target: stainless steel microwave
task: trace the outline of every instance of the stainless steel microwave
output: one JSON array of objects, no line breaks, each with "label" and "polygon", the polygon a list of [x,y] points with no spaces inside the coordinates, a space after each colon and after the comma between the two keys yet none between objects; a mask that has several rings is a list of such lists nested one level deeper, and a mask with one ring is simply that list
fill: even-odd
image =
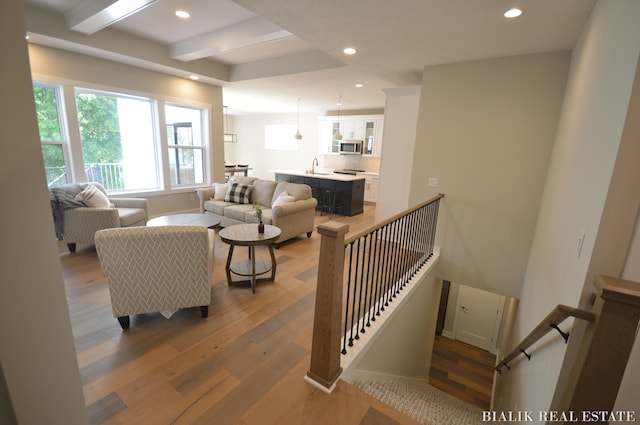
[{"label": "stainless steel microwave", "polygon": [[339,153],[347,155],[362,155],[363,140],[340,140],[339,145]]}]

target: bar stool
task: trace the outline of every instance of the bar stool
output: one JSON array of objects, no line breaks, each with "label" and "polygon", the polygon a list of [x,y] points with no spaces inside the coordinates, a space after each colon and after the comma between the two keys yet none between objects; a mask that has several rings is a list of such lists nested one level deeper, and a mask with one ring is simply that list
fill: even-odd
[{"label": "bar stool", "polygon": [[322,216],[323,202],[323,192],[320,188],[311,186],[311,189],[312,197],[316,199],[317,201],[317,205],[320,206],[320,211]]},{"label": "bar stool", "polygon": [[336,190],[326,189],[322,195],[324,202],[321,211],[321,216],[324,211],[325,206],[328,209],[330,220],[336,211],[336,209],[341,210],[343,209],[341,192]]}]

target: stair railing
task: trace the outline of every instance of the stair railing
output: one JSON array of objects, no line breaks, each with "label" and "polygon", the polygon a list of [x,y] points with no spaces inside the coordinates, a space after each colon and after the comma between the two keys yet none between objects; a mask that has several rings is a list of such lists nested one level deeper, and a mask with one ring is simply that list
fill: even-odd
[{"label": "stair railing", "polygon": [[[609,276],[597,275],[594,281],[595,291],[590,300],[592,312],[559,305],[506,357],[496,367],[497,372],[511,360],[521,353],[530,357],[524,350],[566,318],[570,316],[592,323],[577,329],[578,339],[570,341],[572,352],[569,362],[565,359],[567,370],[562,372],[566,379],[557,388],[549,410],[559,412],[579,412],[586,413],[590,422],[605,423],[609,421],[609,414],[613,411],[622,380],[633,348],[636,341],[638,326],[640,322],[640,282],[631,281]],[[570,335],[561,332],[566,341]]]},{"label": "stair railing", "polygon": [[595,319],[595,314],[593,313],[564,305],[557,305],[534,329],[534,330],[521,341],[514,350],[513,350],[499,362],[495,368],[496,372],[501,372],[503,366],[510,370],[509,363],[521,354],[526,356],[530,361],[531,355],[525,351],[545,335],[553,329],[557,330],[564,339],[566,344],[570,334],[561,330],[559,326],[566,318],[573,317],[593,323]]},{"label": "stair railing", "polygon": [[572,369],[563,395],[558,403],[551,406],[553,410],[581,412],[611,412],[614,408],[616,400],[632,349],[635,344],[640,316],[640,282],[631,281],[609,276],[597,275],[593,283],[597,291],[593,295],[593,310],[596,315],[596,323],[592,326],[588,326],[580,339],[575,360],[571,364]]},{"label": "stair railing", "polygon": [[[318,226],[317,231],[321,236],[321,240],[310,368],[304,379],[327,392],[331,392],[342,371],[340,358],[367,330],[419,270],[433,255],[439,205],[444,195],[441,194],[375,225],[344,240],[349,229],[347,225],[331,221]],[[343,294],[346,299],[343,305]]]}]

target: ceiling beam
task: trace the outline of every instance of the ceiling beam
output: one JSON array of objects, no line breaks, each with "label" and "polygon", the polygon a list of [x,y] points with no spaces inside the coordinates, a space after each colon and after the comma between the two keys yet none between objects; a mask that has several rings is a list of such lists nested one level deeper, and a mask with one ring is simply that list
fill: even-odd
[{"label": "ceiling beam", "polygon": [[174,60],[168,57],[167,50],[164,45],[128,34],[111,28],[107,28],[89,37],[68,29],[63,15],[33,6],[24,5],[27,29],[29,36],[29,42],[97,57],[183,77],[188,77],[195,74],[201,77],[200,81],[218,85],[228,82],[230,77],[230,67],[225,64],[208,59],[204,59],[185,62]]},{"label": "ceiling beam", "polygon": [[138,12],[156,1],[157,0],[87,0],[69,11],[65,16],[67,23],[69,29],[88,35],[92,34],[118,21]]},{"label": "ceiling beam", "polygon": [[199,35],[173,44],[169,46],[169,54],[172,59],[187,61],[208,57],[238,49],[255,46],[266,43],[288,39],[296,36],[261,18],[255,18],[222,29]]},{"label": "ceiling beam", "polygon": [[322,51],[316,49],[308,51],[301,52],[290,55],[233,65],[231,69],[230,82],[240,81],[302,73],[341,67],[346,66],[345,63]]}]

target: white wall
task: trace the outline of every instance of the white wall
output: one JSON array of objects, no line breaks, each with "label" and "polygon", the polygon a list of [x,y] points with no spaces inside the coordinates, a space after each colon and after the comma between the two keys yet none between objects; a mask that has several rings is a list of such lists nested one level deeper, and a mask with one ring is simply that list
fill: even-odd
[{"label": "white wall", "polygon": [[[0,21],[1,32],[0,49],[4,56],[0,81],[0,122],[6,149],[0,157],[0,192],[2,196],[2,233],[4,248],[0,260],[2,279],[0,286],[0,362],[17,421],[22,424],[88,424],[88,418],[85,408],[59,259],[48,197],[31,84],[22,1],[3,3]],[[0,397],[0,411],[6,412],[12,410],[5,397]],[[2,413],[0,421],[7,417]]]},{"label": "white wall", "polygon": [[[354,377],[373,375],[383,375],[428,381],[430,369],[441,288],[441,280],[437,279],[439,264],[431,264],[432,269],[419,279],[410,284],[416,287],[403,301],[402,307],[395,311],[394,316],[384,323],[385,327],[379,331],[380,334],[367,351],[349,369],[342,378],[348,380]],[[409,291],[408,287],[402,291]]]},{"label": "white wall", "polygon": [[[577,306],[585,285],[590,286],[586,279],[602,217],[624,125],[640,48],[640,2],[629,0],[616,2],[604,1],[598,2],[573,54],[570,74],[535,233],[523,286],[519,313],[512,341],[519,341],[558,303]],[[558,337],[552,334],[538,346],[531,364],[516,365],[511,371],[502,374],[497,409],[545,410],[549,408],[561,367],[563,355],[577,339],[570,339],[568,348],[557,341]],[[586,234],[581,254],[577,255],[577,240],[582,231]]]},{"label": "white wall", "polygon": [[420,98],[420,86],[396,89],[386,89],[385,118],[383,132],[382,156],[380,164],[380,175],[378,195],[378,201],[376,207],[376,222],[379,222],[409,208],[409,196],[410,184],[413,162],[413,157]]},{"label": "white wall", "polygon": [[[410,204],[416,204],[440,193],[446,194],[441,206],[437,243],[441,247],[443,279],[518,299],[527,262],[565,86],[570,57],[570,52],[551,52],[435,66],[424,68],[418,124],[413,160],[410,195]],[[439,178],[439,187],[426,186],[430,177]]]},{"label": "white wall", "polygon": [[225,160],[231,164],[248,164],[252,169],[248,174],[263,179],[275,179],[274,170],[293,169],[303,171],[310,168],[314,157],[321,159],[321,155],[318,154],[318,134],[319,128],[317,118],[321,113],[300,113],[300,131],[303,137],[298,143],[298,151],[290,151],[268,150],[264,148],[264,125],[282,124],[297,125],[297,114],[289,114],[237,115],[229,120],[229,125],[237,134],[238,140],[237,144],[225,143]]}]

